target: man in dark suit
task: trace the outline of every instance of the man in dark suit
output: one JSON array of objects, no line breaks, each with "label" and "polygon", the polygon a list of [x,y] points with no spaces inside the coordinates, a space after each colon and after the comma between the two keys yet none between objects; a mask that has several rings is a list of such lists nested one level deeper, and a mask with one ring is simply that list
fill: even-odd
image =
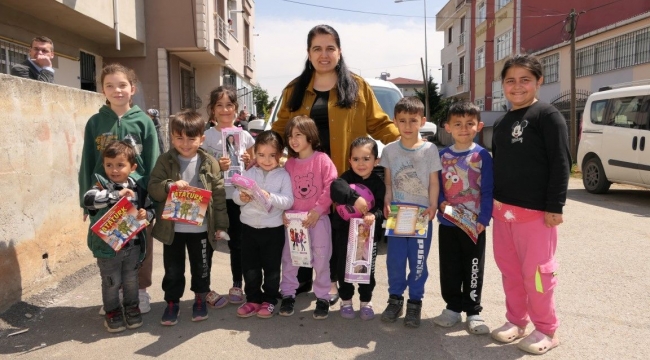
[{"label": "man in dark suit", "polygon": [[16,76],[51,83],[53,83],[54,75],[54,70],[52,67],[52,60],[54,56],[53,45],[52,40],[44,36],[41,36],[33,38],[29,54],[29,58],[20,64],[15,64],[11,69],[10,74]]}]

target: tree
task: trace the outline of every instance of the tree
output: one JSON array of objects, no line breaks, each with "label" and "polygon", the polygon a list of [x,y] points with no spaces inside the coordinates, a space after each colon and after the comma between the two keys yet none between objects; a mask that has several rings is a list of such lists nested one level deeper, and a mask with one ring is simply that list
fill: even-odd
[{"label": "tree", "polygon": [[[433,81],[433,77],[429,77],[428,81],[429,109],[429,114],[425,114],[427,121],[437,123],[435,115],[439,106],[441,100],[441,96],[438,92],[438,84]],[[416,96],[425,104],[425,93],[424,89],[421,91],[416,89]]]},{"label": "tree", "polygon": [[444,124],[448,116],[448,111],[452,104],[459,101],[459,99],[454,97],[445,98],[441,99],[438,105],[437,109],[434,109],[433,117],[437,120],[437,124],[440,129]]},{"label": "tree", "polygon": [[275,96],[270,102],[269,100],[269,96],[267,91],[259,86],[253,86],[253,93],[254,101],[256,109],[256,115],[260,118],[269,114],[272,108],[276,101],[277,101]]}]

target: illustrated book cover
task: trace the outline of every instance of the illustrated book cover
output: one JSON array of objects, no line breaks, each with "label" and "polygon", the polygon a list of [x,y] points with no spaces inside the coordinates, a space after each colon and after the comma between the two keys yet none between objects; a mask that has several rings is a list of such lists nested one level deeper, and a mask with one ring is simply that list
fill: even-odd
[{"label": "illustrated book cover", "polygon": [[110,246],[113,250],[118,251],[122,248],[143,229],[150,223],[145,219],[141,220],[137,220],[138,211],[135,206],[131,203],[127,197],[123,197],[108,210],[95,224],[91,226],[91,230]]},{"label": "illustrated book cover", "polygon": [[191,187],[186,187],[182,189],[178,189],[176,185],[172,185],[169,192],[161,218],[174,221],[197,225],[202,225],[212,194],[212,192],[208,190]]},{"label": "illustrated book cover", "polygon": [[428,229],[429,221],[428,217],[425,213],[426,207],[420,205],[408,203],[391,203],[390,208],[391,211],[386,220],[386,236],[410,237],[425,238],[428,236]]}]

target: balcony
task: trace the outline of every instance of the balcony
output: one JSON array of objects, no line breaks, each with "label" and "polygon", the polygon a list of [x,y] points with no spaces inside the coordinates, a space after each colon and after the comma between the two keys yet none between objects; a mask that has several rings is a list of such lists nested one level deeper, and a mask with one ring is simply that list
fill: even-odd
[{"label": "balcony", "polygon": [[458,75],[458,85],[459,87],[464,85],[466,81],[466,74],[462,73]]},{"label": "balcony", "polygon": [[253,64],[253,55],[251,51],[246,47],[244,45],[243,49],[244,61],[244,75],[249,78],[249,79],[253,77],[253,73],[254,69]]},{"label": "balcony", "polygon": [[465,44],[466,32],[462,32],[459,36],[459,46],[463,46]]},{"label": "balcony", "polygon": [[465,5],[471,5],[471,0],[456,0],[456,11]]},{"label": "balcony", "polygon": [[215,55],[222,57],[225,61],[229,59],[229,55],[228,38],[229,38],[228,25],[217,13],[214,14],[215,34]]}]

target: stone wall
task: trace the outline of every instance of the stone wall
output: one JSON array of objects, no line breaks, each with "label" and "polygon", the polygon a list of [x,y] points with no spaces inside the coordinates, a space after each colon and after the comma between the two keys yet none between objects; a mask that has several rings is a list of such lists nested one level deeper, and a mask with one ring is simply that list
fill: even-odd
[{"label": "stone wall", "polygon": [[0,121],[2,125],[2,136],[0,140],[0,245],[0,312],[15,302],[56,283],[57,280],[80,269],[94,260],[86,245],[88,222],[82,222],[82,211],[79,206],[77,177],[83,143],[84,128],[89,117],[96,113],[106,99],[102,94],[0,74]]}]

